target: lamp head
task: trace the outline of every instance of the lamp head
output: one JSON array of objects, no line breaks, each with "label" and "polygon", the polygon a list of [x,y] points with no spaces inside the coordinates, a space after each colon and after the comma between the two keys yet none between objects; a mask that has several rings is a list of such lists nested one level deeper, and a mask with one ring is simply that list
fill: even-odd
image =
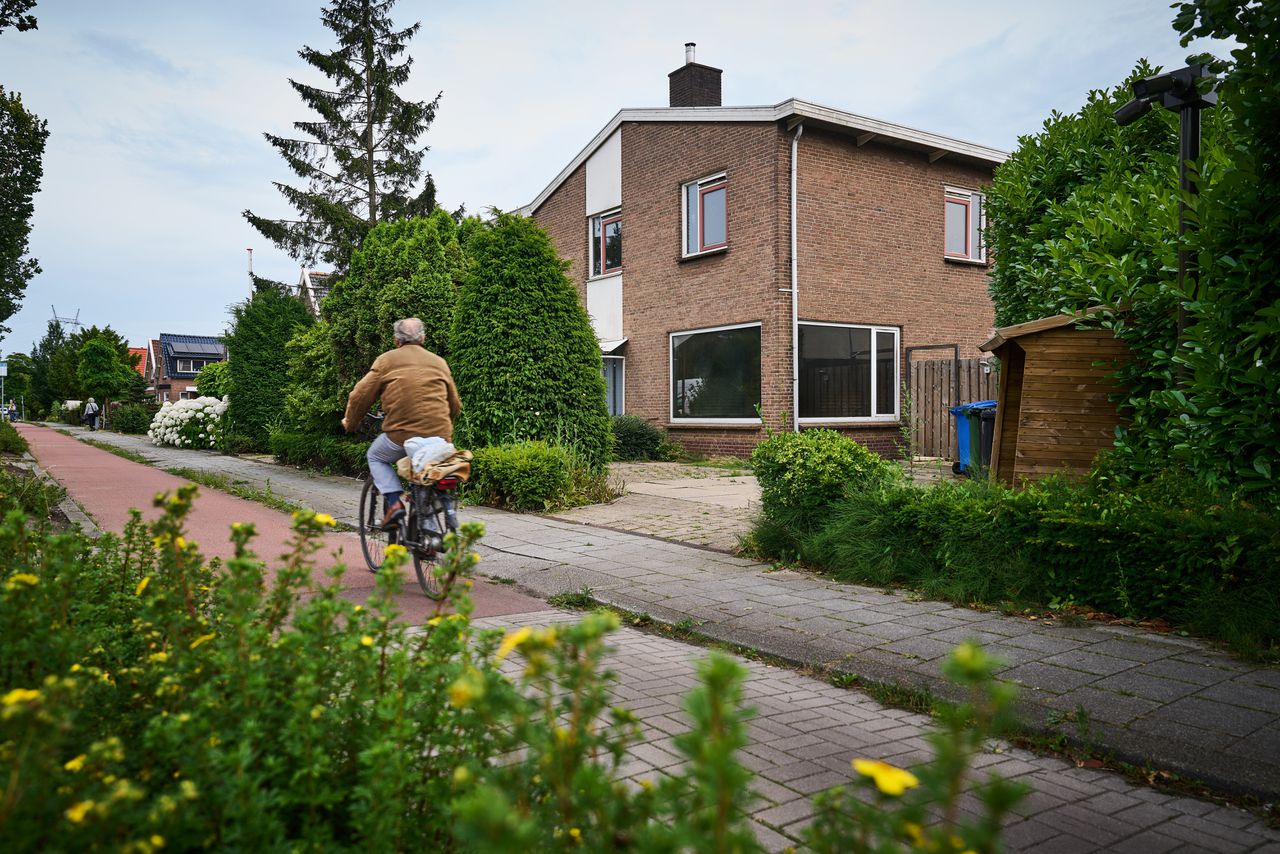
[{"label": "lamp head", "polygon": [[[1114,114],[1117,124],[1123,126],[1131,123],[1151,110],[1151,99],[1135,97],[1116,110]],[[1137,89],[1136,82],[1133,88]]]}]

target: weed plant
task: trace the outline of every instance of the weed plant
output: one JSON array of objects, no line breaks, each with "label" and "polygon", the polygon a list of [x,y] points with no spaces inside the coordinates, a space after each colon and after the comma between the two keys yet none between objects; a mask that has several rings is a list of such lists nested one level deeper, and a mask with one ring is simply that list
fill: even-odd
[{"label": "weed plant", "polygon": [[29,449],[28,443],[18,430],[6,421],[0,421],[0,453],[5,453],[19,455],[26,453]]}]

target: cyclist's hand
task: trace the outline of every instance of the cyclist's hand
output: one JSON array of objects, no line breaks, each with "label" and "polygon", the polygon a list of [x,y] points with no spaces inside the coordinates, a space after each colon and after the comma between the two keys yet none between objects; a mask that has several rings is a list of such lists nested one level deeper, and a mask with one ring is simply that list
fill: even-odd
[{"label": "cyclist's hand", "polygon": [[344,417],[342,421],[342,427],[346,433],[350,433],[354,432],[354,428],[350,424],[348,420]]}]

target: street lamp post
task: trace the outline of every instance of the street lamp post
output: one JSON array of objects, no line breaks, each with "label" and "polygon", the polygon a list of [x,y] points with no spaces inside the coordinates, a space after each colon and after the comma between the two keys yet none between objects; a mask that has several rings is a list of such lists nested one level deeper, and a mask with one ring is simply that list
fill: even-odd
[{"label": "street lamp post", "polygon": [[[1217,93],[1211,88],[1204,93],[1198,92],[1197,81],[1211,75],[1205,64],[1192,65],[1139,80],[1131,85],[1135,97],[1115,111],[1116,122],[1121,126],[1129,124],[1146,114],[1154,103],[1179,112],[1179,165],[1180,187],[1184,195],[1179,201],[1179,252],[1178,287],[1180,295],[1187,293],[1185,285],[1188,277],[1193,279],[1193,291],[1198,290],[1198,277],[1185,241],[1185,234],[1194,228],[1186,216],[1185,194],[1196,194],[1199,188],[1191,179],[1189,164],[1201,156],[1201,110],[1217,105]],[[1178,343],[1181,347],[1187,323],[1186,301],[1179,299],[1177,326]],[[1185,377],[1185,367],[1179,367],[1179,374]]]}]

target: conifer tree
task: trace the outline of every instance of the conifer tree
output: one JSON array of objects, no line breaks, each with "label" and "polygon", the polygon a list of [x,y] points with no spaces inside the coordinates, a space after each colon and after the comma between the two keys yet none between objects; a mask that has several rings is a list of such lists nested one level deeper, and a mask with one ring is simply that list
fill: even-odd
[{"label": "conifer tree", "polygon": [[396,0],[331,0],[321,14],[324,25],[336,35],[337,47],[326,52],[305,46],[298,55],[330,80],[324,88],[289,80],[306,106],[318,113],[318,118],[293,123],[299,135],[286,137],[264,134],[306,186],[298,187],[275,181],[275,186],[298,213],[299,219],[270,219],[246,210],[243,215],[257,230],[296,260],[313,263],[320,259],[344,271],[353,251],[376,224],[428,213],[435,207],[435,184],[421,166],[427,148],[417,143],[433,121],[440,95],[429,101],[407,101],[396,92],[408,80],[413,60],[405,51],[420,24],[397,30],[389,17]]}]

